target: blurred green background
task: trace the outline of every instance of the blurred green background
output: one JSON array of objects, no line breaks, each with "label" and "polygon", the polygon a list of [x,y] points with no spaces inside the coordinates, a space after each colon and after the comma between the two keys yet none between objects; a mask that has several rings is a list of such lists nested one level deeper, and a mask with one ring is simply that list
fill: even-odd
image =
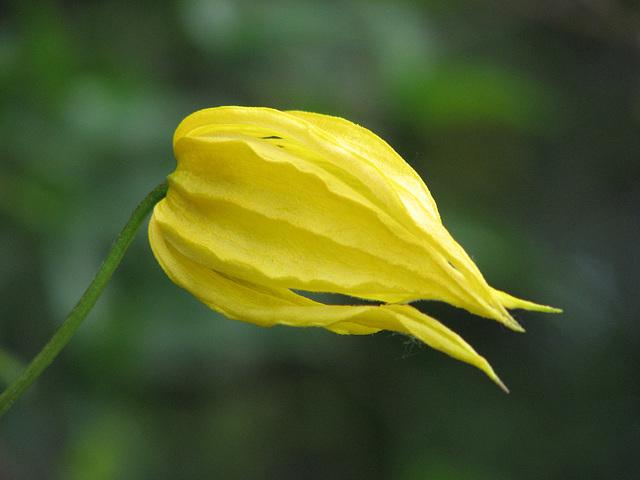
[{"label": "blurred green background", "polygon": [[445,225],[473,257],[492,285],[528,299],[564,308],[564,315],[514,312],[528,332],[523,335],[447,306],[420,301],[417,305],[456,330],[490,361],[512,392],[508,396],[475,369],[397,335],[341,336],[320,329],[264,328],[225,319],[171,283],[153,259],[144,231],[139,234],[101,299],[59,359],[0,421],[0,479],[475,479],[632,479],[640,469],[639,235],[640,231],[640,7],[636,1],[337,1],[130,0],[78,1],[5,1],[0,8],[0,378],[3,388],[46,342],[81,295],[136,204],[175,167],[170,139],[178,122],[197,109],[232,104],[308,110],[345,117],[380,134],[422,175],[439,205]]}]

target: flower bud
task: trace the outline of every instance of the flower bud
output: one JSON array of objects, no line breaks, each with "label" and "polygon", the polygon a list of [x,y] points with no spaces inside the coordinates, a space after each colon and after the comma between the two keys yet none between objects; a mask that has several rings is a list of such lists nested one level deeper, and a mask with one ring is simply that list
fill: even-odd
[{"label": "flower bud", "polygon": [[[283,112],[265,108],[221,107],[194,112],[180,124],[173,138],[178,167],[170,176],[167,197],[156,205],[149,227],[150,242],[155,256],[170,278],[211,308],[230,318],[262,325],[318,326],[343,334],[369,334],[384,329],[408,334],[454,357],[477,366],[503,386],[487,362],[453,331],[407,304],[418,299],[439,300],[498,321],[515,330],[523,330],[505,308],[557,311],[553,308],[519,300],[489,286],[472,260],[443,226],[433,198],[417,173],[387,144],[371,132],[341,118],[297,111]],[[302,296],[299,292],[331,292],[382,303],[378,305],[326,305]]]}]

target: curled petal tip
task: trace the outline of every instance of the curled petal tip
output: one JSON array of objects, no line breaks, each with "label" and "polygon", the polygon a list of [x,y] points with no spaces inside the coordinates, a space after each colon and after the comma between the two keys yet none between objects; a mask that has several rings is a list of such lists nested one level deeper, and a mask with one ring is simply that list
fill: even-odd
[{"label": "curled petal tip", "polygon": [[520,325],[519,323],[515,322],[515,325],[517,326],[509,326],[511,329],[512,330],[519,333],[524,333],[526,332],[525,328]]},{"label": "curled petal tip", "polygon": [[548,313],[563,313],[563,309],[549,306],[542,305],[538,305],[538,306],[537,310],[540,311]]},{"label": "curled petal tip", "polygon": [[510,391],[506,385],[496,376],[494,379],[494,380],[503,391],[508,394],[510,393]]},{"label": "curled petal tip", "polygon": [[511,392],[505,384],[498,376],[488,362],[482,357],[481,357],[483,361],[481,365],[476,365],[507,394]]},{"label": "curled petal tip", "polygon": [[494,289],[494,293],[498,296],[500,302],[505,308],[512,309],[522,309],[534,311],[539,311],[547,313],[562,313],[562,309],[540,304],[525,300],[519,299],[499,290]]}]

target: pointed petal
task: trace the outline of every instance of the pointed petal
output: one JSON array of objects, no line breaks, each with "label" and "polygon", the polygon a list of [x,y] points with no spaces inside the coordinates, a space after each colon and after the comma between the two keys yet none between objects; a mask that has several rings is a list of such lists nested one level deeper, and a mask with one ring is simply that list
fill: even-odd
[{"label": "pointed petal", "polygon": [[521,309],[551,313],[561,313],[563,310],[553,307],[539,304],[514,297],[504,292],[494,289],[494,293],[499,299],[506,309]]},{"label": "pointed petal", "polygon": [[370,334],[384,329],[412,335],[432,347],[479,368],[505,390],[506,388],[485,359],[479,355],[462,338],[434,319],[407,305],[357,306],[334,306],[321,304],[285,289],[271,288],[222,275],[195,262],[184,256],[166,240],[164,235],[153,217],[149,225],[149,235],[152,248],[161,265],[175,283],[189,291],[211,308],[232,319],[245,321],[263,326],[281,325],[322,327],[343,334]]},{"label": "pointed petal", "polygon": [[[184,137],[177,140],[175,146],[179,167],[170,177],[171,187],[168,195],[154,214],[184,253],[223,273],[258,282],[275,282],[282,287],[313,291],[328,291],[387,302],[407,302],[423,298],[445,301],[480,315],[495,319],[513,328],[519,327],[492,293],[488,285],[469,257],[439,222],[431,221],[428,234],[410,221],[399,221],[408,211],[391,212],[372,202],[352,180],[325,169],[314,151],[298,146],[294,149],[280,137],[277,145],[231,131],[219,137]],[[211,127],[197,127],[196,132]]]},{"label": "pointed petal", "polygon": [[373,133],[341,118],[297,111],[283,112],[266,108],[222,107],[198,111],[182,121],[173,138],[179,168],[170,177],[170,191],[153,214],[164,235],[181,254],[223,275],[273,288],[333,292],[391,303],[408,302],[423,298],[443,301],[500,322],[515,330],[523,330],[505,308],[532,308],[548,312],[556,310],[516,299],[490,287],[473,261],[442,225],[434,200],[418,175],[391,147]]},{"label": "pointed petal", "polygon": [[383,305],[382,308],[393,311],[394,317],[400,324],[395,328],[386,328],[407,333],[417,338],[433,348],[441,351],[457,359],[475,366],[484,372],[504,390],[508,393],[508,389],[496,374],[485,358],[481,356],[465,341],[457,334],[436,320],[407,305]]}]

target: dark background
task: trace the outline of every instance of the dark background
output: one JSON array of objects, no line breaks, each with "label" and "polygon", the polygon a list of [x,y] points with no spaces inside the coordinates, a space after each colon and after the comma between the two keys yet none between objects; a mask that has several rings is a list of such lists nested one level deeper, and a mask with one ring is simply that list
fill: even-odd
[{"label": "dark background", "polygon": [[636,1],[328,1],[136,0],[55,2],[42,0],[3,3],[0,12],[0,379],[5,386],[47,341],[85,289],[136,204],[175,167],[170,140],[179,121],[197,109],[232,104],[308,110],[345,117],[380,134],[422,175],[439,205],[445,225],[472,256],[492,285],[528,299],[564,308],[562,316],[515,311],[528,333],[516,334],[492,322],[443,305],[425,302],[417,304],[463,335],[490,362],[512,391],[508,396],[477,370],[392,333],[342,337],[321,329],[263,328],[223,318],[171,283],[154,260],[144,231],[140,232],[98,304],[58,360],[0,421],[0,479],[10,479],[493,479],[632,479],[640,469],[639,329],[640,147],[640,9]]}]

